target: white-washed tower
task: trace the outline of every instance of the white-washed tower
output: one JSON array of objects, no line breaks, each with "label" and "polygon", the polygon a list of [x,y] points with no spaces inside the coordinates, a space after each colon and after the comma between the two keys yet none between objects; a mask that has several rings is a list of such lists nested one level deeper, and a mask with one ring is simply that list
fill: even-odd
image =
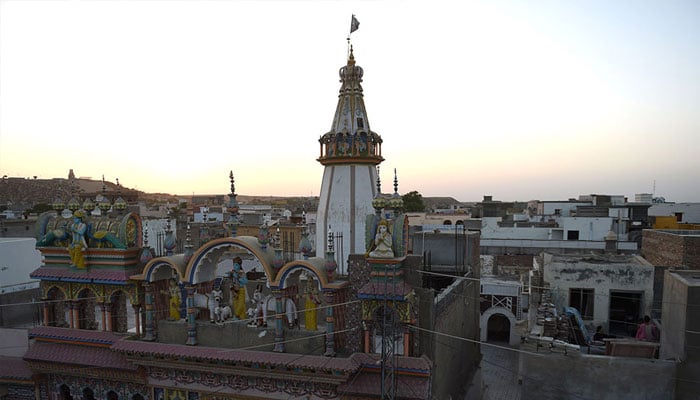
[{"label": "white-washed tower", "polygon": [[338,256],[338,274],[347,275],[347,255],[365,252],[365,217],[374,212],[372,201],[376,195],[377,167],[383,160],[381,153],[382,138],[371,130],[363,98],[362,80],[363,70],[355,61],[351,47],[347,63],[339,72],[341,85],[338,102],[331,129],[320,138],[320,156],[317,160],[325,167],[321,188],[316,227],[316,255],[324,257],[326,239],[329,232],[342,235],[342,240],[335,242],[335,251]]}]

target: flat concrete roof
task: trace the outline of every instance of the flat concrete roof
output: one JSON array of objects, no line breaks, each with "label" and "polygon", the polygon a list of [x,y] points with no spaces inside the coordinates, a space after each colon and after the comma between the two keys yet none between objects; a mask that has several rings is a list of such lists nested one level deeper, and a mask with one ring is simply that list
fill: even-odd
[{"label": "flat concrete roof", "polygon": [[685,283],[689,286],[696,287],[700,287],[700,270],[677,270],[669,272],[669,273],[677,276],[679,280],[683,281]]}]

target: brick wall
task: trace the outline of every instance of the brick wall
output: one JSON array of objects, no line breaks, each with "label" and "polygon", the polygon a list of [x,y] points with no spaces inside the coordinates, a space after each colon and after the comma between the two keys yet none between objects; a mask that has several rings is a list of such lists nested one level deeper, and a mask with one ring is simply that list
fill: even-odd
[{"label": "brick wall", "polygon": [[682,231],[643,230],[642,253],[643,257],[652,264],[656,266],[678,267],[682,266],[692,269],[700,269],[700,235],[678,234]]}]

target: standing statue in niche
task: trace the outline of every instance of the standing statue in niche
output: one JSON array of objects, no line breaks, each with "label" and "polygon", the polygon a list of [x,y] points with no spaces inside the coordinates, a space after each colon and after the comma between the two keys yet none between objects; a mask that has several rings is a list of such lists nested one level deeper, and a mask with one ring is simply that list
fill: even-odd
[{"label": "standing statue in niche", "polygon": [[180,310],[181,299],[180,292],[180,288],[177,283],[175,279],[171,279],[169,285],[168,293],[169,295],[169,313],[168,320],[175,321],[181,319]]},{"label": "standing statue in niche", "polygon": [[389,223],[386,219],[382,219],[378,224],[376,233],[372,247],[368,255],[372,258],[394,258],[394,253],[392,247],[392,236],[389,230]]},{"label": "standing statue in niche", "polygon": [[232,283],[231,290],[231,297],[234,319],[246,319],[246,285],[248,282],[245,272],[242,267],[242,259],[236,256],[233,260],[233,268],[231,272]]},{"label": "standing statue in niche", "polygon": [[68,225],[68,229],[71,235],[71,242],[68,247],[68,251],[71,259],[72,266],[83,270],[85,267],[84,253],[88,246],[85,237],[87,226],[83,221],[84,213],[80,210],[74,212],[74,221]]},{"label": "standing statue in niche", "polygon": [[305,302],[304,306],[305,310],[305,330],[316,331],[317,329],[317,309],[321,302],[318,295],[316,288],[315,283],[313,279],[309,279],[307,287],[305,293]]}]

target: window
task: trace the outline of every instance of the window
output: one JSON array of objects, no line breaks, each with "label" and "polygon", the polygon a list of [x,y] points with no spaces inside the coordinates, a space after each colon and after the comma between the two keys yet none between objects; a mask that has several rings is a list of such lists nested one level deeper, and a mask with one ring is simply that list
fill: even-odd
[{"label": "window", "polygon": [[580,313],[582,318],[587,320],[593,319],[594,311],[594,289],[589,289],[571,288],[569,298],[569,306],[577,309]]},{"label": "window", "polygon": [[579,238],[579,231],[573,231],[569,230],[571,231],[567,231],[567,240],[578,240]]}]

